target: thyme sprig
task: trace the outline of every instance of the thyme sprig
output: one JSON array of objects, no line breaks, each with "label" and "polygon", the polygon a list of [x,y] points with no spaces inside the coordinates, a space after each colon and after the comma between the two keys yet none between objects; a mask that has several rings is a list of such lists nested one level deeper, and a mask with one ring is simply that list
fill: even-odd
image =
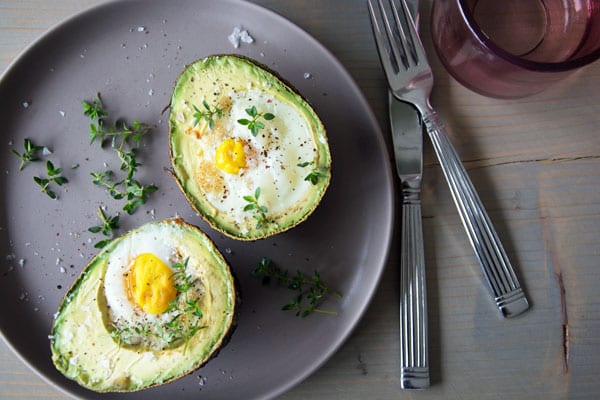
[{"label": "thyme sprig", "polygon": [[119,219],[120,217],[118,213],[112,217],[107,217],[101,207],[98,207],[98,215],[102,223],[101,225],[93,226],[87,229],[92,233],[97,233],[101,232],[106,239],[104,239],[96,243],[95,243],[94,247],[100,249],[106,246],[112,240],[114,231],[119,229]]},{"label": "thyme sprig", "polygon": [[254,211],[255,213],[253,217],[257,220],[256,229],[261,229],[264,225],[269,223],[270,221],[267,215],[268,209],[266,206],[259,203],[259,199],[261,191],[260,187],[257,187],[255,190],[253,195],[247,195],[242,197],[247,203],[243,209],[245,211]]},{"label": "thyme sprig", "polygon": [[[199,305],[199,300],[190,298],[191,289],[197,284],[199,280],[194,278],[186,273],[187,266],[190,258],[186,258],[184,262],[178,262],[173,265],[174,272],[172,276],[175,282],[174,286],[180,296],[184,296],[184,302],[185,308],[183,308],[183,312],[199,318],[203,318],[203,313]],[[170,304],[169,309],[177,309],[181,304],[175,300]]]},{"label": "thyme sprig", "polygon": [[97,186],[103,187],[109,191],[111,197],[117,200],[121,200],[124,196],[124,192],[120,190],[121,181],[115,182],[113,179],[114,173],[109,170],[102,172],[92,172],[91,175],[94,179],[92,183]]},{"label": "thyme sprig", "polygon": [[263,122],[259,121],[259,118],[262,118],[266,121],[274,120],[275,116],[271,113],[265,112],[259,113],[254,105],[251,107],[245,109],[246,114],[253,119],[242,118],[237,120],[238,123],[247,127],[250,131],[253,136],[257,136],[259,130],[266,128]]},{"label": "thyme sprig", "polygon": [[82,101],[83,110],[83,114],[91,119],[90,130],[90,143],[99,140],[102,146],[110,139],[111,147],[123,150],[127,144],[134,147],[139,146],[143,137],[156,127],[156,126],[139,122],[135,119],[130,126],[125,120],[118,120],[112,125],[107,122],[108,113],[103,104],[99,92],[96,98],[90,102],[86,101]]},{"label": "thyme sprig", "polygon": [[47,160],[46,167],[47,177],[34,176],[33,179],[40,187],[42,192],[52,199],[57,199],[58,196],[56,194],[51,188],[51,184],[53,183],[60,186],[68,182],[67,178],[61,175],[62,173],[62,168],[56,168],[51,161]]},{"label": "thyme sprig", "polygon": [[213,130],[215,122],[215,117],[221,118],[223,114],[223,110],[217,106],[211,107],[204,99],[202,103],[205,111],[199,109],[196,105],[192,105],[194,112],[193,116],[195,120],[194,121],[194,128],[199,124],[201,120],[205,120],[208,124],[209,129]]},{"label": "thyme sprig", "polygon": [[90,144],[99,139],[101,147],[109,140],[121,163],[119,168],[125,175],[122,179],[118,179],[113,171],[109,170],[101,172],[92,172],[93,184],[107,189],[111,197],[116,200],[125,199],[128,200],[122,209],[129,214],[133,214],[137,208],[146,202],[150,194],[158,190],[158,187],[152,184],[144,185],[134,178],[135,174],[141,165],[136,158],[136,148],[140,146],[142,139],[156,126],[147,124],[134,120],[131,126],[124,121],[118,121],[113,125],[107,124],[108,113],[104,107],[99,94],[92,102],[82,101],[84,115],[88,116],[91,120],[90,129]]},{"label": "thyme sprig", "polygon": [[159,342],[163,348],[171,345],[178,341],[183,340],[186,346],[191,338],[200,330],[208,327],[202,323],[203,314],[198,297],[198,288],[199,280],[186,273],[189,258],[183,261],[175,263],[172,267],[174,271],[172,275],[174,287],[177,291],[176,298],[170,302],[164,313],[170,313],[173,317],[165,323],[158,323],[143,324],[133,327],[119,327],[117,323],[113,325],[112,337],[120,344],[126,344]]},{"label": "thyme sprig", "polygon": [[[304,180],[316,185],[321,178],[326,178],[328,170],[323,167],[316,167],[311,169],[311,171],[305,176]],[[296,164],[299,167],[304,168],[310,165],[314,165],[314,162],[304,162]]]},{"label": "thyme sprig", "polygon": [[103,105],[99,94],[98,92],[96,99],[92,100],[91,102],[83,101],[82,105],[84,109],[84,115],[89,116],[92,121],[100,122],[103,118],[109,116]]},{"label": "thyme sprig", "polygon": [[274,265],[269,258],[263,257],[260,261],[257,267],[251,274],[260,279],[264,285],[269,284],[273,278],[279,286],[284,286],[297,293],[289,302],[282,306],[282,310],[287,311],[295,311],[295,316],[304,318],[313,313],[319,313],[331,315],[337,315],[337,312],[318,308],[328,294],[341,298],[343,296],[338,292],[331,289],[322,279],[320,275],[316,270],[312,276],[307,275],[300,271],[293,275],[288,272]]},{"label": "thyme sprig", "polygon": [[[109,193],[112,198],[116,200],[126,199],[127,203],[123,206],[123,210],[129,214],[133,214],[139,206],[145,204],[150,194],[158,190],[157,186],[153,184],[148,185],[144,185],[132,178],[129,172],[126,178],[119,180],[115,180],[113,172],[109,170],[101,172],[94,172],[90,174],[94,178],[92,182],[94,185],[104,187]],[[133,171],[131,164],[127,164],[127,168],[130,172]]]},{"label": "thyme sprig", "polygon": [[[62,175],[63,170],[54,166],[54,164],[49,160],[46,161],[46,176],[34,176],[33,179],[36,184],[40,187],[41,192],[45,194],[52,199],[57,199],[58,197],[56,193],[52,188],[53,184],[60,186],[68,183],[68,179]],[[24,166],[30,162],[40,161],[43,159],[37,154],[41,151],[48,150],[43,146],[36,145],[29,139],[25,138],[23,144],[24,150],[22,154],[13,149],[10,151],[21,160],[19,171],[23,170]]]},{"label": "thyme sprig", "polygon": [[173,265],[174,272],[172,276],[174,280],[174,286],[178,293],[175,299],[169,305],[167,311],[175,311],[175,317],[165,327],[172,329],[173,337],[185,340],[186,346],[188,341],[200,330],[207,327],[200,325],[203,314],[197,296],[193,296],[193,288],[197,285],[199,280],[194,278],[186,273],[189,258],[186,258],[184,262],[178,262]]},{"label": "thyme sprig", "polygon": [[24,150],[22,154],[11,148],[11,152],[18,157],[21,161],[19,168],[20,171],[23,170],[24,166],[30,162],[40,161],[40,157],[38,156],[38,152],[42,151],[44,147],[36,145],[29,139],[25,137],[23,144]]}]

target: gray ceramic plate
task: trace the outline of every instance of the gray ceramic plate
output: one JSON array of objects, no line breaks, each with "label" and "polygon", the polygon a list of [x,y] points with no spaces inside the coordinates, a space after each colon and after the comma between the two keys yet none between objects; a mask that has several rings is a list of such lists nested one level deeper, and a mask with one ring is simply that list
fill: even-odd
[{"label": "gray ceramic plate", "polygon": [[[365,310],[375,290],[385,262],[393,217],[393,189],[389,161],[380,130],[363,96],[347,72],[326,49],[289,21],[253,4],[228,0],[142,0],[109,3],[80,14],[55,28],[27,49],[0,78],[0,283],[0,329],[7,343],[41,376],[73,396],[83,398],[176,398],[233,399],[271,398],[287,390],[317,369],[345,340]],[[149,220],[179,215],[211,236],[229,261],[239,281],[242,299],[238,327],[228,345],[206,366],[181,379],[161,387],[127,395],[101,395],[87,391],[59,374],[51,364],[48,336],[59,301],[94,253],[93,243],[100,238],[86,230],[97,223],[96,208],[103,204],[112,216],[123,205],[111,199],[105,191],[92,185],[91,172],[117,167],[112,151],[88,143],[88,119],[82,115],[81,100],[92,100],[99,91],[111,115],[158,125],[142,150],[140,181],[159,185],[159,191],[131,217],[122,212],[121,233]],[[317,211],[299,227],[270,239],[249,243],[233,241],[210,229],[189,207],[172,178],[163,170],[168,166],[167,115],[162,113],[169,100],[172,85],[185,64],[213,53],[240,53],[264,63],[293,84],[314,106],[327,128],[333,160],[333,182]],[[303,320],[281,310],[292,294],[289,290],[262,286],[250,273],[264,255],[291,271],[319,272],[333,287],[344,294],[342,299],[329,299],[322,307],[339,312],[337,316],[313,315]],[[44,163],[33,163],[18,171],[19,161],[9,150],[21,151],[24,137],[53,150],[45,158],[62,167],[70,183],[56,191],[60,199],[53,201],[39,190],[32,177],[46,173]],[[246,29],[256,42],[234,48],[227,38],[236,25]]]}]

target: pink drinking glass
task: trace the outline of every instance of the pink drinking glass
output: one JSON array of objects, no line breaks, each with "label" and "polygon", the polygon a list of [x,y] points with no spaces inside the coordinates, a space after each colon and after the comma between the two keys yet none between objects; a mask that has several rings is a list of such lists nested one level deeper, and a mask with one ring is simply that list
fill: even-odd
[{"label": "pink drinking glass", "polygon": [[520,98],[540,92],[584,66],[600,58],[600,0],[434,0],[431,21],[432,38],[439,58],[452,76],[467,88],[486,96],[500,98]]}]

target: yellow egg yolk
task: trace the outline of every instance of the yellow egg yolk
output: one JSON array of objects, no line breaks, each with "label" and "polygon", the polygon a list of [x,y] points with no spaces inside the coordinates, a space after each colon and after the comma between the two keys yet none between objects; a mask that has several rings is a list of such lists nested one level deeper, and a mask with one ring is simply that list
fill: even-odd
[{"label": "yellow egg yolk", "polygon": [[128,298],[145,312],[152,314],[160,314],[166,311],[170,304],[176,297],[177,291],[174,286],[173,271],[155,255],[148,253],[137,255],[129,271],[125,276],[125,285]]},{"label": "yellow egg yolk", "polygon": [[239,170],[246,166],[246,156],[244,150],[244,143],[243,141],[231,138],[227,138],[219,145],[216,151],[215,162],[217,167],[225,172],[232,174],[238,174]]}]

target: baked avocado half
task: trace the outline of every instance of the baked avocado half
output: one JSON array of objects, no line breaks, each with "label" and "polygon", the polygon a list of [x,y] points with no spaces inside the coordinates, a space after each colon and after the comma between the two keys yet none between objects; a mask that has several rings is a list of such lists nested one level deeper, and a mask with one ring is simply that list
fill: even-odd
[{"label": "baked avocado half", "polygon": [[301,95],[272,72],[255,61],[235,55],[213,55],[194,62],[181,73],[175,84],[170,105],[169,127],[171,160],[173,174],[190,204],[212,227],[233,238],[243,240],[261,239],[290,229],[306,219],[320,203],[329,184],[331,175],[331,159],[325,128],[315,111]]},{"label": "baked avocado half", "polygon": [[234,323],[236,296],[234,280],[227,263],[209,238],[197,228],[179,219],[169,219],[148,223],[112,241],[86,267],[65,296],[56,315],[51,335],[52,360],[59,371],[86,388],[99,392],[126,392],[139,390],[169,382],[191,372],[209,360],[226,341]]}]

